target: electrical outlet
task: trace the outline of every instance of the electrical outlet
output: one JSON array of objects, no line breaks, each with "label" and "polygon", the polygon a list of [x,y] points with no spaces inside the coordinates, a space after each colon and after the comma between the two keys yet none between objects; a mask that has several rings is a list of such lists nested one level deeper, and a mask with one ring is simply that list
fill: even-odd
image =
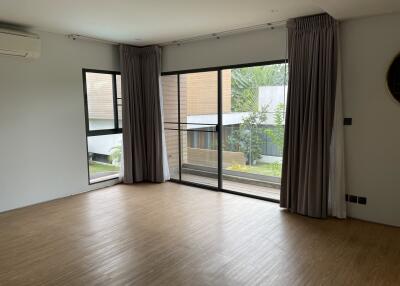
[{"label": "electrical outlet", "polygon": [[359,204],[366,205],[367,203],[367,198],[365,197],[361,197],[354,195],[349,194],[345,194],[345,201],[347,202]]},{"label": "electrical outlet", "polygon": [[352,118],[344,118],[343,124],[346,125],[352,125]]},{"label": "electrical outlet", "polygon": [[366,205],[367,203],[367,198],[365,197],[358,197],[358,204]]},{"label": "electrical outlet", "polygon": [[349,202],[353,203],[357,203],[358,199],[358,197],[354,195],[349,195]]}]

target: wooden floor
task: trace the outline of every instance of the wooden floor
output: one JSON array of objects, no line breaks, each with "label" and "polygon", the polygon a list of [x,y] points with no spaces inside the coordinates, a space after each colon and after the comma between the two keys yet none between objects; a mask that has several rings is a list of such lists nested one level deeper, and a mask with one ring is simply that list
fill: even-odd
[{"label": "wooden floor", "polygon": [[127,186],[122,185],[0,214],[0,285],[7,285],[400,285],[400,229],[354,220],[317,220],[294,215],[281,210],[277,204],[228,194],[214,192],[171,183],[166,184]]}]

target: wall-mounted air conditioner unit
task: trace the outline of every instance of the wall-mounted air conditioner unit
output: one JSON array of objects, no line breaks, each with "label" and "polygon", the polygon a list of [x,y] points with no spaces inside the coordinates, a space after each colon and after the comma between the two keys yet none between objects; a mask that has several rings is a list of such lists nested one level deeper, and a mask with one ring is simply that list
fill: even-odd
[{"label": "wall-mounted air conditioner unit", "polygon": [[41,41],[39,36],[35,34],[28,33],[14,30],[0,28],[0,55],[4,55],[20,57],[25,58],[39,58],[41,51]]}]

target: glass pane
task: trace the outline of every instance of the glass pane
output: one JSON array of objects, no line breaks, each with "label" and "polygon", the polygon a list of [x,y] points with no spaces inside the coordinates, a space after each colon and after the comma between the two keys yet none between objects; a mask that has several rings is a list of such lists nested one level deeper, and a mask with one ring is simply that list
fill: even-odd
[{"label": "glass pane", "polygon": [[166,142],[168,158],[168,162],[170,174],[170,178],[178,180],[179,178],[179,138],[178,131],[174,130],[165,130]]},{"label": "glass pane", "polygon": [[205,72],[184,74],[180,76],[180,104],[182,129],[187,131],[181,131],[182,157],[182,180],[216,187],[218,186],[217,139],[217,133],[208,131],[215,131],[215,126],[218,122],[218,74],[215,70],[211,72]]},{"label": "glass pane", "polygon": [[112,129],[116,127],[114,125],[113,92],[112,74],[93,73],[87,72],[86,75],[87,98],[88,108],[89,130],[93,130]]},{"label": "glass pane", "polygon": [[223,184],[222,188],[275,199],[279,199],[279,193],[281,172],[285,114],[286,104],[287,76],[287,68],[285,64],[270,65],[233,69],[223,71]]},{"label": "glass pane", "polygon": [[207,131],[211,131],[213,128],[206,127],[198,128],[197,126],[187,131],[181,131],[182,149],[182,180],[215,187],[218,187],[218,150],[217,152],[218,141],[216,132],[204,132]]},{"label": "glass pane", "polygon": [[121,128],[122,128],[122,105],[118,105],[117,107],[118,111],[118,127]]},{"label": "glass pane", "polygon": [[121,75],[116,75],[116,86],[117,94],[117,98],[122,98],[121,87]]},{"label": "glass pane", "polygon": [[116,84],[117,100],[118,118],[118,127],[121,128],[122,128],[122,100],[121,83],[121,75],[116,75]]},{"label": "glass pane", "polygon": [[170,76],[163,76],[161,81],[162,81],[163,108],[164,112],[164,120],[166,128],[178,128],[177,124],[178,122],[178,88],[177,75],[172,75]]},{"label": "glass pane", "polygon": [[120,171],[120,167],[122,158],[122,134],[111,134],[113,135],[93,136],[87,137],[88,143],[89,171],[90,177],[90,182],[92,183],[104,180],[118,177]]},{"label": "glass pane", "polygon": [[172,75],[170,76],[163,76],[161,80],[162,82],[163,105],[164,117],[164,124],[166,140],[168,159],[170,173],[171,179],[179,179],[179,134],[177,130],[178,128],[178,94],[177,75]]},{"label": "glass pane", "polygon": [[[181,113],[181,122],[201,124],[210,124],[214,125],[218,123],[218,74],[215,70],[211,72],[205,72],[184,74],[180,76],[180,91]],[[208,125],[204,125],[205,128]]]}]

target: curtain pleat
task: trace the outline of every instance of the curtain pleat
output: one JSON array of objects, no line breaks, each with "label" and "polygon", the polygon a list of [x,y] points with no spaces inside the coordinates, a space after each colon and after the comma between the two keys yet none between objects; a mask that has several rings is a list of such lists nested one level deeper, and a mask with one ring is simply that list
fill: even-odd
[{"label": "curtain pleat", "polygon": [[322,218],[327,216],[329,181],[330,147],[335,106],[336,73],[337,67],[337,22],[327,14],[293,19],[288,22],[288,53],[289,73],[288,96],[285,130],[281,193],[280,205],[290,211],[309,216]]},{"label": "curtain pleat", "polygon": [[123,102],[122,110],[123,116],[123,142],[124,164],[124,173],[123,182],[130,183],[145,181],[154,182],[161,182],[165,181],[167,176],[164,172],[166,163],[163,146],[164,140],[162,112],[161,108],[160,79],[161,69],[160,64],[161,52],[159,47],[153,46],[141,48],[124,45],[121,45],[120,49],[121,65],[121,79]]},{"label": "curtain pleat", "polygon": [[[346,218],[347,214],[345,195],[346,191],[345,184],[345,167],[344,144],[343,108],[341,69],[341,59],[340,48],[338,48],[338,63],[336,87],[335,110],[331,143],[330,154],[330,181],[329,186],[328,209],[328,215],[340,218]],[[338,28],[338,38],[340,37]]]}]

